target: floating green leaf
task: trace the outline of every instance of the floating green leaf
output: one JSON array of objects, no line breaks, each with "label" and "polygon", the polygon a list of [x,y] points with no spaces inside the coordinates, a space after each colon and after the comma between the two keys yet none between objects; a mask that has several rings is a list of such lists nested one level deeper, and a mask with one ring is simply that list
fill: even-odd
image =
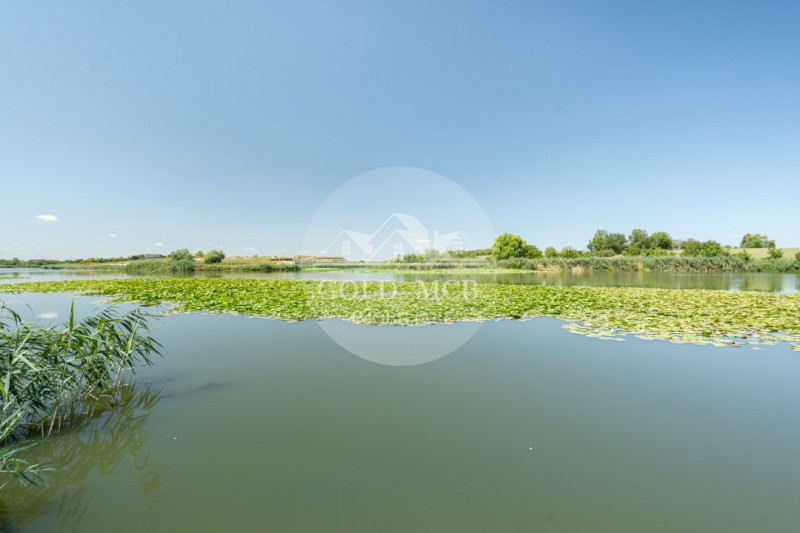
[{"label": "floating green leaf", "polygon": [[171,312],[201,312],[245,314],[287,320],[339,318],[365,324],[417,325],[439,322],[476,321],[509,318],[553,317],[572,322],[566,327],[572,332],[602,338],[621,339],[626,335],[685,343],[725,346],[759,345],[780,342],[800,342],[800,294],[773,294],[756,292],[658,289],[652,288],[477,284],[464,294],[454,289],[446,298],[434,283],[396,282],[388,288],[380,282],[347,282],[346,290],[339,290],[330,282],[266,279],[147,278],[137,279],[47,282],[1,285],[0,292],[82,292],[93,295],[105,295],[114,300],[172,304]]}]

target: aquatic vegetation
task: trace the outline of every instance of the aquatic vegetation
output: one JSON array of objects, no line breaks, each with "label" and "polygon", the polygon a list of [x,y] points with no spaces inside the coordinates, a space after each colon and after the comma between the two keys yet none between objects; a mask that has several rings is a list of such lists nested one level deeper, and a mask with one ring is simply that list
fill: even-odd
[{"label": "aquatic vegetation", "polygon": [[181,274],[194,272],[196,268],[195,262],[191,259],[179,259],[175,260],[165,259],[160,260],[144,260],[131,262],[124,267],[124,271],[129,274]]},{"label": "aquatic vegetation", "polygon": [[222,279],[166,278],[45,282],[0,286],[0,292],[82,292],[92,295],[104,295],[113,300],[172,304],[171,312],[233,313],[289,320],[338,318],[364,324],[389,325],[418,325],[441,322],[476,321],[510,318],[552,317],[572,322],[567,328],[574,332],[605,338],[619,338],[631,334],[644,338],[703,344],[735,346],[781,341],[800,342],[800,294],[776,294],[747,292],[616,287],[595,287],[453,283],[448,287],[438,282],[331,282],[267,279]]},{"label": "aquatic vegetation", "polygon": [[45,435],[97,410],[100,403],[113,403],[122,385],[122,377],[141,364],[149,364],[153,354],[157,354],[160,346],[148,333],[148,315],[140,310],[122,314],[111,308],[77,322],[73,309],[67,322],[62,328],[24,322],[16,312],[0,304],[0,432],[0,472],[8,472],[32,482],[27,472],[36,470],[35,465],[27,465],[18,458],[20,449],[14,442],[32,433]]}]

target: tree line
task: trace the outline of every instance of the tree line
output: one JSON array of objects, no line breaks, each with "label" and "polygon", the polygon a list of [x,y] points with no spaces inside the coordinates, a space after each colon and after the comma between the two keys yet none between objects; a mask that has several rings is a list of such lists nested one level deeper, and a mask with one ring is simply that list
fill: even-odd
[{"label": "tree line", "polygon": [[[745,259],[751,259],[746,249],[731,255],[731,246],[724,246],[716,240],[701,241],[691,238],[684,240],[674,239],[668,232],[658,231],[651,234],[644,229],[636,228],[629,234],[610,232],[604,229],[598,229],[583,251],[567,247],[559,251],[552,247],[547,247],[543,252],[536,246],[528,243],[518,235],[506,233],[497,236],[491,250],[491,257],[495,260],[501,260],[519,258],[535,259],[543,257],[550,258],[575,258],[584,256],[609,257],[618,255],[637,256],[651,256],[666,255],[678,252],[685,256],[700,257],[721,257],[733,255]],[[750,233],[743,236],[740,244],[741,248],[768,248],[770,258],[777,259],[783,257],[783,251],[776,248],[775,241],[762,234]]]}]

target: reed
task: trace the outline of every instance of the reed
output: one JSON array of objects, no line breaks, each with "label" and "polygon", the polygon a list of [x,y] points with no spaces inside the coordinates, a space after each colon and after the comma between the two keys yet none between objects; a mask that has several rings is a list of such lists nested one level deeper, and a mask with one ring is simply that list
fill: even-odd
[{"label": "reed", "polygon": [[113,307],[78,321],[72,307],[68,322],[60,328],[23,321],[18,313],[0,303],[0,446],[0,472],[9,472],[22,479],[35,482],[28,472],[36,472],[36,465],[28,465],[18,458],[22,439],[35,434],[48,435],[82,416],[90,416],[100,403],[113,404],[120,390],[123,376],[134,371],[141,364],[151,364],[153,355],[159,354],[160,344],[149,335],[149,319],[153,316],[139,309],[122,314]]},{"label": "reed", "polygon": [[195,262],[191,259],[174,261],[170,260],[144,260],[132,262],[125,266],[125,272],[129,274],[139,274],[143,275],[158,274],[184,274],[194,272],[196,268]]}]

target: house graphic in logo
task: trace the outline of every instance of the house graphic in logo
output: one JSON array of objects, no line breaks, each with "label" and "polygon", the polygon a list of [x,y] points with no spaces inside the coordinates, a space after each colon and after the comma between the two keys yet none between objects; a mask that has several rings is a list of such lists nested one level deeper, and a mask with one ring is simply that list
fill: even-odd
[{"label": "house graphic in logo", "polygon": [[462,250],[475,248],[474,244],[460,231],[440,234],[438,230],[430,232],[412,215],[393,213],[374,233],[370,234],[347,230],[341,231],[321,253],[331,256],[340,256],[348,260],[365,261],[385,261],[410,253],[419,253],[428,248],[434,248],[441,252]]}]

